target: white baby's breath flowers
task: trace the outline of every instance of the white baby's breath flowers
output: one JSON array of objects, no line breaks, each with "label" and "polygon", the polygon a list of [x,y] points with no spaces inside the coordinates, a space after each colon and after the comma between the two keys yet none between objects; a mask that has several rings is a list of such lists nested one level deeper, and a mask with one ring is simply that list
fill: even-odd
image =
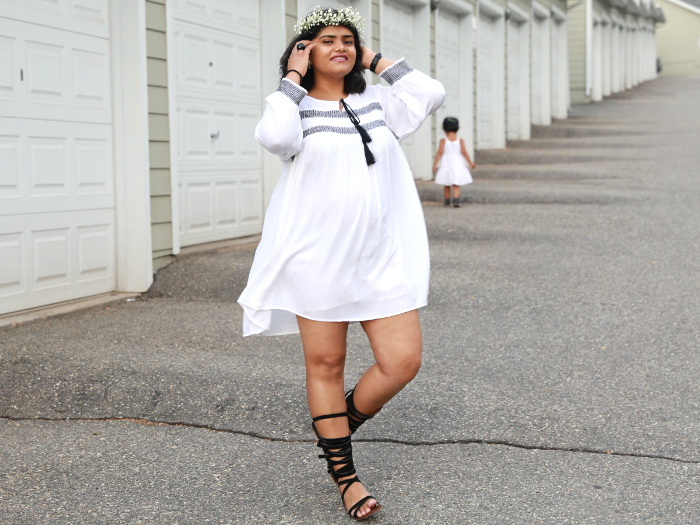
[{"label": "white baby's breath flowers", "polygon": [[356,29],[359,35],[362,36],[365,25],[364,21],[358,11],[351,7],[347,7],[335,10],[316,6],[307,16],[298,20],[294,26],[294,31],[295,35],[299,35],[312,28],[318,26],[350,26]]}]

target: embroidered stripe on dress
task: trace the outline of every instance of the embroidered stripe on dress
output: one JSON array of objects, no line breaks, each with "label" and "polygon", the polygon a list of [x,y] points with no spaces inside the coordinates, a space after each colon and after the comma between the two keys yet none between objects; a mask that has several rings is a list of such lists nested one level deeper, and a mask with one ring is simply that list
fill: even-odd
[{"label": "embroidered stripe on dress", "polygon": [[384,70],[379,76],[392,85],[402,78],[407,74],[414,70],[407,64],[403,58],[402,58]]},{"label": "embroidered stripe on dress", "polygon": [[297,105],[301,104],[300,103],[306,95],[306,90],[302,88],[298,85],[291,81],[287,79],[283,79],[280,84],[277,90],[286,96],[291,100]]},{"label": "embroidered stripe on dress", "polygon": [[[303,136],[304,138],[312,134],[323,132],[342,134],[358,134],[357,129],[353,126],[344,127],[325,125],[321,125],[317,126],[313,126],[303,131]],[[373,129],[381,127],[386,127],[386,124],[384,120],[377,120],[361,125],[367,130]]]},{"label": "embroidered stripe on dress", "polygon": [[[343,111],[337,110],[302,110],[299,112],[302,119],[307,118],[347,118],[347,114]],[[384,110],[379,102],[373,102],[355,111],[356,115],[364,115],[376,110]]]}]

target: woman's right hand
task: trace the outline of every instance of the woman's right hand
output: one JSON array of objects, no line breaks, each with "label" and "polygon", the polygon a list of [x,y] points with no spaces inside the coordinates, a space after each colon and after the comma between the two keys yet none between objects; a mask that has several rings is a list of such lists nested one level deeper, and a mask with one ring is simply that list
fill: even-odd
[{"label": "woman's right hand", "polygon": [[[309,40],[301,40],[296,43],[290,55],[287,65],[287,70],[296,70],[303,76],[305,76],[308,70],[311,51],[316,44]],[[301,78],[293,72],[284,76],[296,83],[301,83]],[[296,49],[299,43],[306,45],[305,49]]]}]

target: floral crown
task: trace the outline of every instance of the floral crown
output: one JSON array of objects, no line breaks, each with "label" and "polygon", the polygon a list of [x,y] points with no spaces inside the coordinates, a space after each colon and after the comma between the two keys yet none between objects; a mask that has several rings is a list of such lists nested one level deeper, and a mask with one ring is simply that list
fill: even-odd
[{"label": "floral crown", "polygon": [[347,7],[340,9],[323,8],[317,5],[307,16],[298,20],[294,26],[294,31],[295,35],[299,35],[317,26],[349,26],[357,30],[358,33],[361,37],[365,26],[365,23],[358,11],[351,7]]}]

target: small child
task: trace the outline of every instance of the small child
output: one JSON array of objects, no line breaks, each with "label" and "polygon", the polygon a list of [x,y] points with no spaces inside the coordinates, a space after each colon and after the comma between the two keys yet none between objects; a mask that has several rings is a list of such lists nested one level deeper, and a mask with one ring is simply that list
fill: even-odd
[{"label": "small child", "polygon": [[460,186],[474,182],[466,163],[474,170],[475,164],[471,161],[463,140],[457,136],[459,125],[458,119],[449,116],[443,120],[443,129],[447,138],[441,139],[432,170],[436,174],[435,183],[444,186],[444,206],[450,206],[450,192],[452,188],[452,203],[454,207],[460,207]]}]

